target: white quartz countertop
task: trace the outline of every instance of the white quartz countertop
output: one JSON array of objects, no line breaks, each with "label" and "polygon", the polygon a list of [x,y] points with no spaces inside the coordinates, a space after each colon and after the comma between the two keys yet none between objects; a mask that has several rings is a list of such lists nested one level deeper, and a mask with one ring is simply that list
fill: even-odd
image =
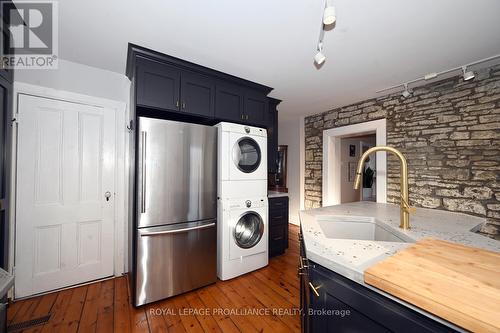
[{"label": "white quartz countertop", "polygon": [[[307,258],[312,261],[401,303],[436,320],[443,322],[442,320],[386,293],[364,283],[364,270],[424,237],[432,237],[496,252],[500,252],[500,241],[494,240],[479,234],[475,233],[485,221],[485,219],[464,214],[432,209],[417,208],[416,213],[410,215],[411,229],[406,231],[399,228],[400,218],[400,209],[399,205],[368,202],[355,202],[303,211],[299,212]],[[326,228],[329,223],[340,222],[345,223],[375,223],[405,242],[397,242],[347,239],[334,238],[330,233],[328,238],[321,227]]]},{"label": "white quartz countertop", "polygon": [[[482,218],[464,214],[432,209],[417,208],[416,213],[410,215],[411,229],[406,231],[399,228],[400,218],[400,209],[399,205],[368,202],[355,202],[303,211],[299,212],[307,258],[312,261],[339,274],[366,286],[390,298],[395,298],[377,289],[365,284],[363,275],[365,270],[371,266],[403,249],[422,238],[431,237],[458,243],[491,251],[500,252],[500,241],[475,233],[486,220]],[[406,242],[397,242],[345,239],[338,239],[326,236],[322,227],[336,221],[348,222],[367,221],[373,221]],[[398,300],[402,304],[414,308],[413,306]]]},{"label": "white quartz countertop", "polygon": [[272,191],[268,191],[268,198],[283,197],[284,197],[288,196],[288,193],[284,192]]},{"label": "white quartz countertop", "polygon": [[[425,237],[432,237],[492,251],[500,252],[500,242],[482,235],[475,233],[486,220],[482,218],[458,213],[432,209],[417,208],[416,213],[410,215],[411,229],[406,231],[399,228],[400,218],[400,209],[398,205],[369,202],[355,202],[350,203],[314,209],[300,212],[300,217],[307,257],[311,260],[344,276],[362,283],[364,270],[376,263],[392,255],[416,241]],[[327,238],[324,234],[320,224],[328,223],[328,220],[334,221],[339,218],[353,220],[373,219],[379,224],[407,242],[389,242],[377,241]]]}]

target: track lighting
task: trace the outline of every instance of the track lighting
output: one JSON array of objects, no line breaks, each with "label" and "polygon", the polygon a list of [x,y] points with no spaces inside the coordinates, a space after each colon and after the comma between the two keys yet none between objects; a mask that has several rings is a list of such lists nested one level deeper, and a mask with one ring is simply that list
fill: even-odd
[{"label": "track lighting", "polygon": [[412,93],[408,88],[408,84],[405,83],[404,86],[405,89],[402,91],[401,95],[405,98],[411,97]]},{"label": "track lighting", "polygon": [[332,30],[325,27],[331,25],[336,21],[336,12],[334,7],[331,3],[332,0],[325,0],[325,6],[323,14],[318,41],[317,52],[314,57],[314,62],[318,70],[321,65],[325,62],[326,58],[325,54],[323,52],[323,44],[325,32],[327,30]]},{"label": "track lighting", "polygon": [[320,65],[325,61],[326,57],[323,53],[322,51],[323,49],[323,45],[321,41],[318,45],[317,49],[318,51],[314,57],[314,60],[317,65]]},{"label": "track lighting", "polygon": [[463,77],[464,81],[467,81],[472,79],[476,76],[475,75],[473,71],[469,71],[465,70],[468,68],[465,66],[463,66],[462,69],[463,73]]},{"label": "track lighting", "polygon": [[[409,81],[406,81],[406,85],[411,84],[415,87],[420,85],[419,82],[426,80],[430,80],[446,74],[453,73],[457,76],[461,74],[464,81],[474,79],[475,73],[471,70],[467,71],[467,68],[495,60],[500,58],[500,54],[498,54],[493,56],[486,58],[481,59],[461,66],[452,68],[438,72],[429,73],[422,77],[417,78]],[[376,93],[380,93],[388,91],[394,91],[399,90],[403,83],[400,83],[395,85],[375,91]]]},{"label": "track lighting", "polygon": [[331,4],[329,0],[327,0],[326,3],[324,11],[323,20],[323,24],[325,25],[329,25],[333,24],[336,20],[336,16],[335,7]]}]

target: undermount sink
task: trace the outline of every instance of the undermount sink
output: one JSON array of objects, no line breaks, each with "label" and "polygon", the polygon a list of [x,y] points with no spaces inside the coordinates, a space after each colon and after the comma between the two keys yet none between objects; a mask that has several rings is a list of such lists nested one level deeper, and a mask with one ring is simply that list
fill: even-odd
[{"label": "undermount sink", "polygon": [[335,239],[369,240],[375,241],[398,242],[414,242],[403,236],[399,235],[385,228],[371,218],[344,216],[326,216],[324,217],[319,217],[317,221],[325,237]]}]

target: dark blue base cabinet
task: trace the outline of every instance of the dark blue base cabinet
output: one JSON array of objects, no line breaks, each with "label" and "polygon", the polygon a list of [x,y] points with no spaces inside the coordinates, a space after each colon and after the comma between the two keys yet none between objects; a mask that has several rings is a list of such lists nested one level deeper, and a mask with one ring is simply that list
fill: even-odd
[{"label": "dark blue base cabinet", "polygon": [[299,267],[302,319],[302,332],[312,332],[316,333],[331,332],[367,332],[371,333],[382,332],[403,332],[407,333],[442,332],[454,332],[456,331],[371,290],[353,281],[348,279],[306,259],[304,248],[301,239],[301,251]]}]

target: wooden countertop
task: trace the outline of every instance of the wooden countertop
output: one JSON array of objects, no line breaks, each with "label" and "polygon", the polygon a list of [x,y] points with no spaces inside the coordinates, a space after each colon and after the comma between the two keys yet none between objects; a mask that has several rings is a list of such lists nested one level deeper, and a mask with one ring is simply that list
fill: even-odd
[{"label": "wooden countertop", "polygon": [[465,329],[475,332],[500,332],[500,253],[483,250],[436,239],[426,238],[367,269],[364,274],[364,279],[366,283],[386,292]]}]

